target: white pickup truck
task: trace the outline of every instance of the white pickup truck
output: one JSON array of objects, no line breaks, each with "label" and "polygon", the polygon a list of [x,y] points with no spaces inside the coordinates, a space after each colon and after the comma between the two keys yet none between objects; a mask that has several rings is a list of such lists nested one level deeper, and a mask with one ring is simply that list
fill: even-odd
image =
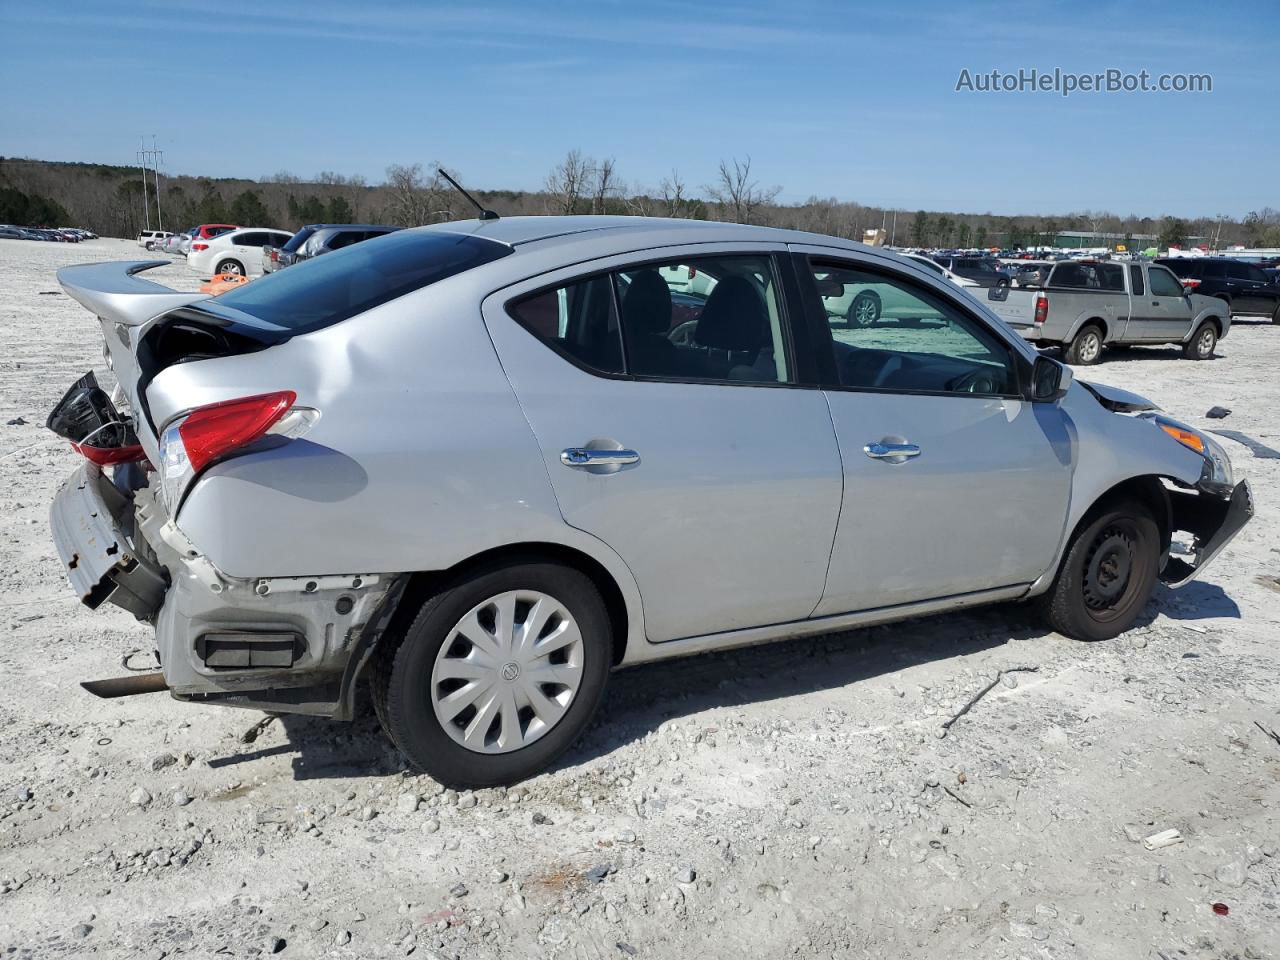
[{"label": "white pickup truck", "polygon": [[1200,360],[1212,357],[1218,340],[1228,334],[1231,313],[1222,300],[1190,293],[1170,270],[1150,262],[1062,261],[1010,287],[992,287],[987,290],[987,304],[1025,339],[1040,345],[1061,347],[1067,363],[1086,365],[1098,362],[1106,346],[1181,343],[1185,358]]}]

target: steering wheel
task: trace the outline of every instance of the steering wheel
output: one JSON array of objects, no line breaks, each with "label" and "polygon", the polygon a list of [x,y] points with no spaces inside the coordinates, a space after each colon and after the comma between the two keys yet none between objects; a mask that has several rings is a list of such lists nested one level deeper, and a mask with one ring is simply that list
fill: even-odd
[{"label": "steering wheel", "polygon": [[698,320],[694,319],[685,321],[679,324],[668,333],[668,339],[673,345],[685,347],[694,346],[694,334]]},{"label": "steering wheel", "polygon": [[1000,392],[1000,383],[995,373],[985,370],[979,369],[952,379],[947,384],[947,390],[954,392],[964,392],[976,394],[995,394]]}]

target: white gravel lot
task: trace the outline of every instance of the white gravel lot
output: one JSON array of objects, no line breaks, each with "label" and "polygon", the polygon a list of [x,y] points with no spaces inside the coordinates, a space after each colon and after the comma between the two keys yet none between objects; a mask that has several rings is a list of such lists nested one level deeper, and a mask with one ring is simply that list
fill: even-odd
[{"label": "white gravel lot", "polygon": [[[618,672],[597,725],[554,771],[514,789],[455,794],[407,772],[368,714],[350,725],[180,704],[160,695],[101,702],[77,685],[150,663],[150,631],[113,607],[90,613],[72,597],[47,531],[47,505],[77,456],[42,427],[47,412],[77,375],[102,367],[97,323],[58,289],[53,272],[64,263],[145,257],[132,242],[104,240],[65,245],[0,241],[0,630],[0,956],[11,957],[163,956],[673,958],[1259,958],[1280,956],[1280,744],[1262,730],[1280,730],[1280,460],[1261,459],[1233,440],[1225,445],[1253,482],[1259,514],[1199,582],[1177,593],[1161,589],[1139,627],[1114,641],[1087,646],[1044,631],[1011,606]],[[1081,375],[1141,392],[1196,426],[1229,428],[1280,450],[1280,327],[1241,321],[1209,363],[1182,361],[1175,349],[1133,349]],[[151,276],[188,290],[198,282],[181,264]],[[1184,841],[1149,851],[1140,840],[1172,828]],[[996,686],[943,732],[942,726],[997,677]],[[1213,404],[1233,410],[1224,422],[1202,418]]]}]

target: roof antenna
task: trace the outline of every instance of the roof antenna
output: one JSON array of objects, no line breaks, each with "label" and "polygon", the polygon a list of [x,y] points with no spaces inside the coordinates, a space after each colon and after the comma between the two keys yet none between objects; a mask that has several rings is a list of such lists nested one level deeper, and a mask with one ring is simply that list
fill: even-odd
[{"label": "roof antenna", "polygon": [[459,184],[457,180],[448,173],[442,166],[437,166],[437,173],[445,179],[479,211],[479,221],[499,220],[499,215],[491,209],[486,208],[472,195]]}]

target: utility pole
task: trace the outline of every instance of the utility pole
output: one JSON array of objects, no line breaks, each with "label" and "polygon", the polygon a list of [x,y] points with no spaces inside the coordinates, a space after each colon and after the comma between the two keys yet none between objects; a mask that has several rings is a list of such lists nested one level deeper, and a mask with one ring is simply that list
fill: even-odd
[{"label": "utility pole", "polygon": [[161,196],[159,176],[159,167],[163,159],[163,152],[156,149],[156,138],[153,133],[152,155],[153,165],[153,171],[155,179],[157,215],[158,219],[158,224],[160,231],[164,230],[161,208]]},{"label": "utility pole", "polygon": [[142,148],[137,153],[137,158],[142,171],[142,177],[144,208],[145,225],[144,230],[150,230],[151,225],[150,220],[147,175],[146,159],[145,138],[140,137],[140,141]]},{"label": "utility pole", "polygon": [[148,149],[145,143],[145,136],[140,138],[141,148],[137,153],[138,160],[142,173],[144,208],[146,223],[145,229],[149,230],[151,226],[150,219],[150,199],[149,194],[151,187],[147,180],[148,166],[153,174],[158,224],[158,229],[163,231],[163,223],[160,194],[159,166],[163,158],[163,151],[157,150],[155,134],[153,136],[152,148]]},{"label": "utility pole", "polygon": [[896,247],[896,225],[897,213],[896,208],[893,211],[891,245]]}]

